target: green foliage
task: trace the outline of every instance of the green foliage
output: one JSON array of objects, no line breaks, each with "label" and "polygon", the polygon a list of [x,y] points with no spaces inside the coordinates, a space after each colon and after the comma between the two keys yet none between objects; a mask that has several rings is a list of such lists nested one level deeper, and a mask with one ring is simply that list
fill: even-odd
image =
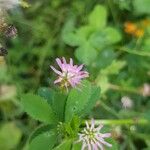
[{"label": "green foliage", "polygon": [[65,43],[66,43],[72,46],[78,46],[82,44],[83,41],[84,43],[84,39],[81,38],[83,37],[78,36],[75,31],[74,25],[74,21],[75,20],[71,19],[65,24],[63,31],[62,32],[62,37]]},{"label": "green foliage", "polygon": [[47,150],[52,149],[56,141],[56,134],[53,132],[51,131],[47,132],[49,131],[45,132],[44,132],[35,137],[30,143],[29,148],[29,150],[40,150],[44,149]]},{"label": "green foliage", "polygon": [[148,0],[134,0],[133,2],[134,10],[135,8],[135,13],[142,15],[143,14],[150,14],[150,8],[149,10],[150,5],[150,1]]},{"label": "green foliage", "polygon": [[92,87],[92,85],[88,82],[86,81],[81,84],[83,84],[81,88],[80,86],[80,89],[72,89],[68,97],[66,105],[65,115],[65,119],[66,121],[70,121],[74,115],[84,116],[86,112],[88,112],[91,108],[91,106],[93,106],[99,98],[100,92],[100,90],[96,88]]},{"label": "green foliage", "polygon": [[[84,116],[87,115],[94,106],[100,95],[100,89],[91,85],[89,81],[84,81],[82,86],[77,89],[72,89],[69,94],[67,98],[63,93],[53,92],[49,92],[51,91],[47,88],[42,88],[38,90],[39,96],[32,94],[26,94],[22,96],[21,101],[25,111],[32,117],[35,119],[48,124],[53,124],[59,121],[64,121],[66,122],[62,123],[52,126],[54,125],[48,126],[42,126],[34,131],[29,140],[28,147],[29,150],[39,149],[40,150],[43,148],[46,149],[52,149],[55,144],[56,141],[59,134],[63,137],[67,137],[74,138],[76,137],[80,127],[81,122],[79,118]],[[68,140],[62,143],[57,147],[54,149],[61,149],[62,147],[66,148],[65,147],[69,150],[71,146],[72,140]]]},{"label": "green foliage", "polygon": [[82,146],[82,145],[81,141],[80,143],[74,143],[72,147],[72,150],[80,150]]},{"label": "green foliage", "polygon": [[89,65],[93,64],[94,61],[98,59],[97,55],[98,55],[97,49],[99,51],[113,44],[114,44],[118,43],[121,39],[122,38],[120,32],[116,29],[112,27],[108,27],[106,26],[107,22],[107,11],[105,7],[101,5],[97,5],[94,9],[89,15],[88,18],[88,24],[76,29],[74,26],[75,25],[71,22],[66,23],[66,24],[63,31],[62,36],[65,43],[70,45],[73,46],[80,46],[76,49],[75,54],[76,58],[83,63],[87,64],[85,65]]},{"label": "green foliage", "polygon": [[37,136],[44,133],[49,132],[52,130],[54,130],[55,126],[49,125],[42,125],[38,127],[33,131],[28,140],[28,144],[29,143]]},{"label": "green foliage", "polygon": [[72,140],[65,140],[67,141],[63,141],[60,145],[53,149],[54,150],[70,150],[71,148]]},{"label": "green foliage", "polygon": [[44,87],[46,88],[41,88],[38,90],[38,94],[46,100],[52,108],[56,115],[59,120],[62,121],[64,120],[64,115],[66,100],[67,96],[65,94],[57,92],[51,89]]},{"label": "green foliage", "polygon": [[111,45],[112,44],[119,42],[121,40],[121,36],[119,32],[115,29],[111,27],[108,27],[100,31],[96,32],[92,34],[89,40],[90,40],[92,46],[93,45],[96,49],[100,50],[106,47]]},{"label": "green foliage", "polygon": [[65,116],[64,118],[65,111],[66,101],[67,96],[62,93],[55,93],[54,98],[52,102],[52,107],[53,109],[60,121],[64,121]]},{"label": "green foliage", "polygon": [[36,95],[32,94],[26,94],[22,96],[21,100],[22,106],[23,104],[24,109],[29,115],[35,119],[43,122],[52,124],[56,123],[57,118],[56,117],[52,109],[44,99]]},{"label": "green foliage", "polygon": [[118,74],[121,69],[125,66],[126,62],[124,61],[114,61],[110,64],[112,65],[110,65],[104,69],[101,70],[101,73],[104,75],[114,74]]},{"label": "green foliage", "polygon": [[14,122],[7,122],[9,123],[2,124],[0,128],[0,149],[4,150],[8,150],[13,149],[18,145],[21,139],[22,133],[20,129],[16,126]]},{"label": "green foliage", "polygon": [[38,95],[40,95],[42,97],[51,105],[52,103],[55,92],[49,88],[45,87],[42,87],[38,89]]},{"label": "green foliage", "polygon": [[[112,135],[116,137],[107,140],[113,145],[112,148],[105,147],[105,149],[130,149],[139,149],[143,150],[149,149],[150,145],[149,136],[150,128],[148,120],[150,120],[150,114],[149,110],[150,106],[149,98],[150,94],[147,86],[150,82],[150,37],[150,8],[150,0],[110,0],[102,1],[80,0],[68,1],[56,0],[52,1],[48,0],[36,0],[30,1],[28,5],[26,0],[20,2],[23,7],[30,6],[27,8],[22,8],[18,6],[14,9],[9,10],[6,18],[6,23],[15,25],[19,34],[14,38],[6,38],[4,33],[6,29],[1,30],[1,17],[0,20],[0,46],[5,47],[8,51],[8,55],[2,58],[0,50],[0,149],[5,150],[35,150],[48,150],[52,149],[57,150],[61,149],[70,150],[80,150],[82,143],[75,143],[78,139],[78,133],[82,130],[84,126],[83,122],[89,118],[93,118],[107,124],[109,129],[113,129]],[[89,78],[74,89],[69,89],[68,93],[53,83],[56,76],[49,68],[50,65],[54,65],[54,60],[58,57],[65,57],[68,63],[69,58],[73,58],[75,64],[84,64],[84,69],[89,72]],[[122,97],[128,97],[132,102],[132,108],[124,108],[122,101]],[[136,26],[136,30],[131,34],[126,32],[133,27],[128,25],[128,30],[126,28],[127,21]],[[32,94],[21,94],[24,93],[35,93],[38,95]],[[139,37],[135,34],[142,32]],[[115,119],[115,121],[110,120]]]},{"label": "green foliage", "polygon": [[28,143],[26,145],[28,150],[30,149],[32,150],[37,149],[42,150],[42,148],[49,149],[49,146],[52,150],[52,148],[56,142],[57,138],[56,132],[55,129],[57,127],[50,125],[41,125],[41,126],[34,130],[29,139],[28,138]]},{"label": "green foliage", "polygon": [[102,28],[106,26],[107,18],[107,11],[105,7],[101,5],[96,5],[96,7],[94,9],[89,15],[88,19],[89,23],[91,26],[96,28],[97,29],[104,29]]},{"label": "green foliage", "polygon": [[83,62],[88,65],[92,63],[95,59],[97,57],[97,53],[96,49],[95,49],[88,44],[90,43],[84,43],[86,44],[76,49],[75,55],[78,59],[79,60],[82,62]]},{"label": "green foliage", "polygon": [[102,69],[97,77],[96,81],[97,85],[98,85],[100,86],[102,90],[102,94],[104,94],[109,88],[109,80],[108,76],[111,75],[118,74],[121,69],[125,66],[126,62],[124,61],[113,61],[109,66],[104,69]]}]

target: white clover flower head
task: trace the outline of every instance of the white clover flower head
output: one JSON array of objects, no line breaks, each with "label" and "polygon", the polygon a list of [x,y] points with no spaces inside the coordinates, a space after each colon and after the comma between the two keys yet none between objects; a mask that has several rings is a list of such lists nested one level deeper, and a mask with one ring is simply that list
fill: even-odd
[{"label": "white clover flower head", "polygon": [[103,125],[99,125],[98,127],[95,127],[95,122],[93,118],[91,121],[91,126],[89,125],[87,121],[86,122],[86,126],[81,132],[80,134],[79,132],[79,140],[76,142],[82,142],[82,146],[81,150],[85,150],[87,148],[89,150],[96,150],[101,149],[99,150],[104,150],[104,145],[108,146],[109,147],[113,146],[109,143],[105,141],[105,138],[107,138],[111,136],[111,133],[100,133],[101,128],[102,130]]},{"label": "white clover flower head", "polygon": [[73,65],[73,61],[71,57],[70,59],[70,63],[67,63],[65,58],[63,57],[62,59],[58,58],[56,60],[57,63],[60,68],[60,70],[55,69],[53,66],[50,66],[53,71],[57,74],[58,74],[58,79],[54,81],[55,84],[60,83],[61,87],[66,87],[67,90],[69,86],[74,87],[76,87],[79,83],[80,85],[81,80],[84,78],[85,78],[89,77],[89,73],[85,71],[82,71],[83,65],[77,66],[78,65]]},{"label": "white clover flower head", "polygon": [[19,4],[19,0],[0,0],[0,9],[4,10],[8,10],[13,8]]},{"label": "white clover flower head", "polygon": [[133,100],[131,99],[127,96],[123,96],[121,99],[122,104],[123,108],[128,109],[133,107]]}]

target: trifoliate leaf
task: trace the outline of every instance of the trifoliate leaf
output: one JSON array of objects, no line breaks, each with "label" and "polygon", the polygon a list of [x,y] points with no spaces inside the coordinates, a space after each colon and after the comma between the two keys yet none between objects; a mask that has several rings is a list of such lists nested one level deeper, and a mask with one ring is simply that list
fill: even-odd
[{"label": "trifoliate leaf", "polygon": [[85,44],[76,49],[75,54],[76,58],[83,63],[87,65],[90,65],[96,58],[97,56],[97,52],[93,47],[92,48],[90,44],[86,43]]}]

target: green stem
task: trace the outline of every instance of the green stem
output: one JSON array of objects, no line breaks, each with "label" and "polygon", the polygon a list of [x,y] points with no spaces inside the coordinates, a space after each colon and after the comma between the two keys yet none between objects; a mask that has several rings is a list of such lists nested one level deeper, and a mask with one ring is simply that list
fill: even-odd
[{"label": "green stem", "polygon": [[142,93],[140,89],[136,89],[132,88],[122,87],[117,85],[111,84],[109,84],[109,88],[113,90],[121,91],[125,92],[132,93],[140,95],[142,95]]},{"label": "green stem", "polygon": [[121,48],[117,48],[118,50],[127,52],[131,54],[142,56],[146,57],[150,57],[150,53],[148,52],[143,51],[133,50],[123,47],[119,47]]},{"label": "green stem", "polygon": [[134,124],[143,125],[150,124],[150,122],[148,120],[144,119],[121,119],[115,120],[117,119],[111,120],[105,120],[101,119],[103,120],[95,120],[95,124],[97,125],[101,124],[108,125],[134,125],[132,124],[136,125]]},{"label": "green stem", "polygon": [[135,46],[134,50],[135,48],[135,50],[139,48],[143,39],[143,37],[139,37],[136,42]]},{"label": "green stem", "polygon": [[100,101],[100,106],[101,106],[107,111],[116,117],[119,118],[119,115],[116,113],[118,112],[116,112],[105,104],[104,102]]}]

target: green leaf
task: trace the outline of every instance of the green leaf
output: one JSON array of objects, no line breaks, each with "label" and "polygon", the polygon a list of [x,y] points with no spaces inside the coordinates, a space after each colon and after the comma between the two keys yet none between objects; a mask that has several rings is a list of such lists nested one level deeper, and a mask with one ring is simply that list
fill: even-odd
[{"label": "green leaf", "polygon": [[149,10],[150,6],[150,0],[133,0],[133,6],[136,14],[142,14],[140,15],[145,14],[150,14],[150,8]]},{"label": "green leaf", "polygon": [[118,74],[122,68],[126,65],[126,62],[124,61],[118,61],[114,60],[110,65],[100,71],[100,73],[97,77],[96,80],[96,84],[101,87],[101,91],[102,89],[101,93],[103,94],[108,90],[110,85],[109,84],[108,75],[114,74]]},{"label": "green leaf", "polygon": [[81,86],[80,89],[72,89],[69,94],[66,105],[65,116],[65,120],[67,121],[71,121],[74,115],[80,114],[81,110],[83,110],[86,104],[87,103],[91,93],[91,85],[88,81],[84,81],[82,84],[82,88]]},{"label": "green leaf", "polygon": [[47,99],[47,101],[51,106],[52,102],[53,98],[54,100],[54,96],[55,92],[51,89],[46,87],[42,87],[38,89],[38,95],[39,95],[45,99],[46,101]]},{"label": "green leaf", "polygon": [[72,140],[66,140],[64,141],[59,145],[55,148],[52,150],[71,150],[71,148]]},{"label": "green leaf", "polygon": [[96,59],[97,55],[97,51],[92,47],[91,46],[89,43],[87,43],[83,45],[76,49],[75,54],[76,58],[83,63],[87,65],[89,65]]},{"label": "green leaf", "polygon": [[88,114],[92,109],[95,105],[97,100],[100,98],[100,88],[98,87],[92,86],[91,89],[91,95],[86,105],[84,110],[82,111],[84,112],[81,112],[82,117],[83,116]]},{"label": "green leaf", "polygon": [[58,121],[63,121],[64,119],[64,111],[66,99],[66,95],[65,95],[61,93],[56,92],[49,88],[41,88],[38,90],[38,94],[42,97],[45,98],[52,108],[54,112],[57,116],[57,118],[60,120]]},{"label": "green leaf", "polygon": [[120,32],[115,28],[111,27],[107,27],[104,31],[107,36],[107,41],[109,44],[113,44],[119,42],[122,38]]},{"label": "green leaf", "polygon": [[3,124],[2,125],[0,129],[0,148],[1,150],[5,150],[16,149],[16,147],[19,143],[21,139],[22,133],[20,129],[12,122],[7,123]]},{"label": "green leaf", "polygon": [[103,94],[109,89],[109,85],[108,76],[104,75],[100,75],[102,74],[98,75],[98,77],[96,79],[96,83],[100,88],[101,86],[101,94]]},{"label": "green leaf", "polygon": [[25,112],[26,112],[32,117],[37,120],[41,121],[42,122],[51,124],[56,123],[57,119],[52,109],[48,103],[41,97],[33,94],[24,94],[21,99],[21,102],[24,108]]},{"label": "green leaf", "polygon": [[45,87],[41,88],[38,90],[38,94],[42,97],[45,98],[50,105],[57,116],[57,119],[58,117],[59,121],[63,121],[64,119],[64,111],[66,99],[67,98],[65,94],[64,96],[64,94],[59,92],[60,93],[53,91],[55,90],[53,90],[49,88],[43,88]]},{"label": "green leaf", "polygon": [[101,74],[105,75],[114,74],[118,74],[121,69],[126,65],[126,62],[124,61],[114,60],[109,66],[101,70]]},{"label": "green leaf", "polygon": [[78,37],[79,39],[79,37],[83,39],[83,41],[79,41],[82,43],[79,45],[83,45],[83,43],[85,43],[89,37],[92,32],[94,31],[92,27],[88,25],[83,25],[85,26],[81,26],[81,27],[77,29],[76,33]]},{"label": "green leaf", "polygon": [[29,144],[29,150],[51,150],[54,146],[56,142],[57,137],[55,133],[56,132],[48,131],[46,132],[44,132],[35,137]]},{"label": "green leaf", "polygon": [[105,7],[101,5],[96,5],[93,11],[90,13],[88,18],[89,22],[90,25],[98,29],[101,29],[106,26],[107,18],[107,11]]},{"label": "green leaf", "polygon": [[104,48],[106,49],[101,50],[97,57],[96,61],[95,62],[95,66],[98,68],[105,68],[112,63],[112,61],[116,58],[116,54],[113,49],[109,48]]},{"label": "green leaf", "polygon": [[85,40],[86,39],[81,36],[78,36],[76,32],[76,30],[74,26],[74,20],[70,19],[65,25],[63,28],[62,33],[62,38],[65,43],[71,46],[78,46],[82,44]]},{"label": "green leaf", "polygon": [[52,103],[52,108],[56,114],[59,120],[60,121],[64,121],[65,106],[66,102],[67,96],[61,93],[55,93]]},{"label": "green leaf", "polygon": [[72,89],[70,93],[69,94],[67,101],[65,113],[65,120],[67,121],[71,121],[71,119],[72,119],[74,115],[84,116],[86,114],[91,110],[95,103],[99,98],[100,91],[99,88],[92,87],[90,83],[86,81],[82,83],[82,87],[79,89]]},{"label": "green leaf", "polygon": [[82,45],[80,44],[85,42],[85,39],[84,39],[76,34],[76,32],[69,32],[65,34],[64,32],[63,40],[65,43],[71,46],[77,46]]},{"label": "green leaf", "polygon": [[69,30],[67,26],[65,27],[68,29],[64,29],[63,32],[62,37],[64,42],[69,45],[72,46],[78,46],[83,45],[84,42],[85,44],[89,36],[93,31],[93,28],[92,27],[88,25],[84,25],[84,26],[79,27],[81,28]]},{"label": "green leaf", "polygon": [[29,142],[29,143],[37,136],[45,132],[49,132],[51,130],[55,130],[53,129],[57,126],[47,125],[42,125],[38,127],[31,133],[31,134],[28,140]]},{"label": "green leaf", "polygon": [[91,45],[95,48],[100,51],[101,50],[107,46],[108,45],[107,40],[107,34],[103,31],[97,31],[99,32],[95,32],[90,36],[89,41]]},{"label": "green leaf", "polygon": [[70,124],[71,127],[75,133],[75,134],[79,132],[79,128],[81,124],[81,121],[79,117],[78,116],[74,116],[71,121]]},{"label": "green leaf", "polygon": [[100,31],[96,32],[92,34],[89,40],[92,46],[99,50],[101,50],[107,46],[114,44],[120,41],[121,39],[121,35],[118,30],[115,30],[117,29],[110,27],[108,27]]},{"label": "green leaf", "polygon": [[72,150],[81,150],[82,146],[82,142],[78,143],[74,143],[72,147]]}]

